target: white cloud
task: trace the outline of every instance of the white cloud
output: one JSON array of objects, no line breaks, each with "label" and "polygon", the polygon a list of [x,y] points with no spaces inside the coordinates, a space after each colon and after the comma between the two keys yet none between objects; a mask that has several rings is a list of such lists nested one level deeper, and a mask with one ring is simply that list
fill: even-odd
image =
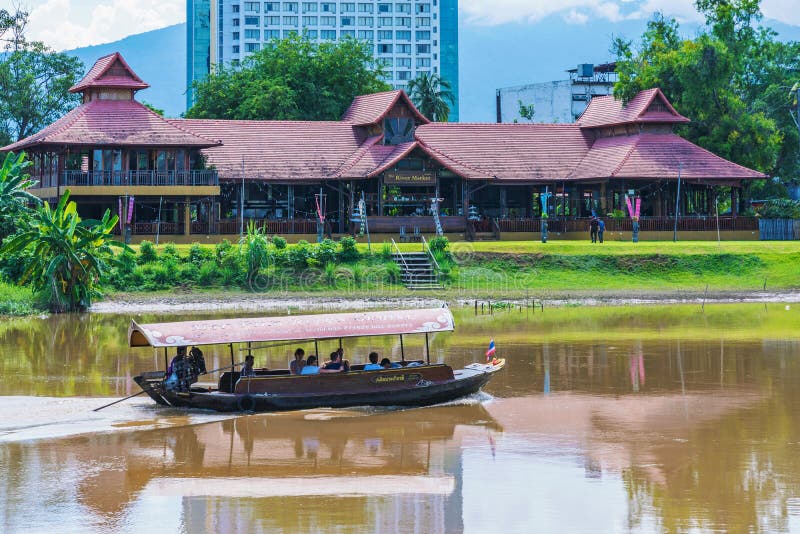
[{"label": "white cloud", "polygon": [[115,41],[126,36],[160,28],[185,21],[185,0],[28,0],[27,5],[21,6],[30,12],[30,21],[26,34],[29,39],[42,41],[51,47],[60,50]]},{"label": "white cloud", "polygon": [[584,25],[588,20],[588,16],[584,13],[580,12],[574,8],[569,11],[570,12],[562,17],[568,24],[580,25]]},{"label": "white cloud", "polygon": [[[582,24],[596,19],[617,22],[628,19],[649,19],[654,12],[660,11],[683,22],[702,22],[703,18],[695,9],[693,0],[496,0],[461,0],[461,7],[468,23],[482,25],[493,25],[516,22],[537,22],[551,15],[561,15],[567,22]],[[797,8],[798,0],[763,0],[762,10],[766,18],[780,21],[789,24],[800,25],[800,12]]]}]

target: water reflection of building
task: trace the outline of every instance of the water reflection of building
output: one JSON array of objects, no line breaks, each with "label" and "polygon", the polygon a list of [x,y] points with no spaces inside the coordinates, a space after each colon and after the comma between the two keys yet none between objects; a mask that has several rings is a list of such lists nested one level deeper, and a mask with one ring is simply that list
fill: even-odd
[{"label": "water reflection of building", "polygon": [[[184,531],[263,531],[327,531],[339,524],[366,531],[438,532],[462,531],[462,455],[459,443],[463,434],[500,430],[482,406],[476,404],[380,413],[323,410],[243,417],[194,426],[184,415],[131,423],[131,425],[179,425],[171,428],[80,437],[11,446],[20,452],[20,462],[8,464],[38,466],[35,471],[57,473],[73,490],[60,496],[65,503],[49,505],[84,509],[85,520],[109,530],[140,524],[178,525]],[[0,466],[9,494],[21,494],[19,502],[11,507],[8,526],[21,525],[26,505],[46,485],[27,468],[14,471],[25,474],[20,479]]]}]

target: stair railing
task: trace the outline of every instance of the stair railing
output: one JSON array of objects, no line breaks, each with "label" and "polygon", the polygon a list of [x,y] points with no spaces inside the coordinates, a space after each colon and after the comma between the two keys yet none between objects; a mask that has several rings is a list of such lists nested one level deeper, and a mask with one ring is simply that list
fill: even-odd
[{"label": "stair railing", "polygon": [[437,274],[440,269],[440,268],[437,261],[432,252],[423,234],[422,238],[423,248],[423,252],[427,252],[427,253],[431,259],[437,272]]},{"label": "stair railing", "polygon": [[407,273],[409,271],[409,267],[405,260],[403,253],[400,250],[398,246],[393,238],[391,238],[392,243],[394,247],[398,254],[399,255],[404,267],[404,269]]}]

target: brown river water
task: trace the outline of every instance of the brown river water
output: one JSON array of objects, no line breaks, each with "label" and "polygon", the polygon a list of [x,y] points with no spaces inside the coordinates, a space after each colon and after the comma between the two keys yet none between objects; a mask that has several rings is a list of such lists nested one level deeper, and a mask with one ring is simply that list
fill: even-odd
[{"label": "brown river water", "polygon": [[[622,307],[495,310],[492,315],[474,315],[473,309],[455,309],[456,331],[431,338],[431,359],[458,367],[481,359],[491,338],[508,364],[480,394],[446,405],[414,409],[322,409],[274,414],[228,415],[160,408],[141,396],[94,413],[92,409],[137,391],[132,375],[165,366],[163,351],[126,348],[127,323],[200,318],[200,314],[136,315],[95,314],[0,321],[0,532],[613,532],[800,531],[800,305],[772,303]],[[376,338],[344,341],[347,358],[358,363],[371,350],[399,357],[398,339]],[[285,366],[294,346],[255,351],[257,365]],[[209,369],[230,363],[228,347],[205,351]],[[406,357],[422,355],[424,340],[405,338]],[[334,345],[320,344],[322,354]]]}]

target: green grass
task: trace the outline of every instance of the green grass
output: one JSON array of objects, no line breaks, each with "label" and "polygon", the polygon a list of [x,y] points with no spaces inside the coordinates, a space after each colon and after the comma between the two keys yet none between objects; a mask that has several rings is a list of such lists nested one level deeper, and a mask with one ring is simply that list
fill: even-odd
[{"label": "green grass", "polygon": [[28,287],[12,285],[0,281],[0,316],[18,316],[31,315],[42,312],[46,309]]},{"label": "green grass", "polygon": [[[780,291],[800,288],[800,242],[729,241],[725,242],[645,242],[637,243],[610,241],[600,244],[578,241],[552,241],[546,244],[536,241],[502,241],[498,242],[451,242],[451,252],[455,259],[445,291],[437,293],[445,297],[510,298],[528,295],[571,296],[615,295],[626,296],[690,293],[695,294],[712,293],[765,290]],[[284,293],[307,293],[320,296],[401,296],[409,293],[402,286],[380,283],[355,284],[346,280],[334,288],[325,283],[305,283],[301,288],[288,284],[271,290]],[[422,250],[420,243],[398,243],[399,248],[405,252]],[[384,243],[373,243],[372,254],[380,254]],[[176,245],[181,255],[187,255],[190,245]],[[368,245],[361,243],[358,249],[365,254]]]}]

